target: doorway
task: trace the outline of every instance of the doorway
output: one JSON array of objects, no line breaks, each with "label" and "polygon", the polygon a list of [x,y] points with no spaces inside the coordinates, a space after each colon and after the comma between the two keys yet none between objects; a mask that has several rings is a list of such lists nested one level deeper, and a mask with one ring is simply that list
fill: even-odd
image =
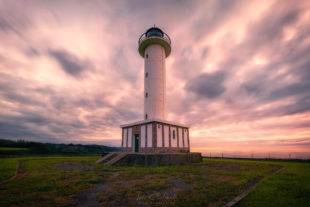
[{"label": "doorway", "polygon": [[135,144],[134,152],[139,152],[139,134],[135,134],[134,136]]}]

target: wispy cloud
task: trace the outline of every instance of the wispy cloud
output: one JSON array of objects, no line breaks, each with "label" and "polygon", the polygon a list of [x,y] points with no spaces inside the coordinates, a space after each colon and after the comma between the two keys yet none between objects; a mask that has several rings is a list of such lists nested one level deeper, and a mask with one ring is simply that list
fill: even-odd
[{"label": "wispy cloud", "polygon": [[77,77],[81,75],[81,73],[89,68],[89,63],[85,62],[87,61],[82,61],[78,58],[72,54],[68,53],[67,51],[61,50],[50,50],[49,52],[51,56],[57,60],[57,61],[61,66],[61,67],[66,73],[75,77]]},{"label": "wispy cloud", "polygon": [[198,97],[205,98],[215,98],[222,94],[226,90],[224,86],[223,87],[223,83],[225,79],[225,73],[221,72],[215,72],[217,73],[207,74],[208,73],[201,74],[193,79],[188,81],[186,86],[185,88],[189,91],[196,93]]}]

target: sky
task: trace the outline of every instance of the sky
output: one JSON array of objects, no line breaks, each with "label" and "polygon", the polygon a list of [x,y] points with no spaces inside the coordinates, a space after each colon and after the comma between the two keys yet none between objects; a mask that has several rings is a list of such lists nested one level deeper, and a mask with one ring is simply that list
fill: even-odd
[{"label": "sky", "polygon": [[60,143],[103,144],[113,146],[121,146],[121,130],[119,125],[141,120],[143,116],[143,79],[144,61],[138,52],[138,37],[155,24],[171,37],[172,45],[171,55],[166,59],[167,77],[167,120],[190,125],[191,150],[206,153],[224,152],[245,153],[268,153],[272,152],[291,153],[310,153],[310,1],[256,0],[211,0],[207,1],[187,0],[159,0],[155,1],[143,0],[118,1],[80,0],[0,0],[0,138],[5,139]]}]

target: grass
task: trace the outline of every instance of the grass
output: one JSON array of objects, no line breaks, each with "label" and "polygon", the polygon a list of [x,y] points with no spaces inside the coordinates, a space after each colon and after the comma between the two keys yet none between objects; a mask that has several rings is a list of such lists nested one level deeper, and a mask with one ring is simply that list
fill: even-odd
[{"label": "grass", "polygon": [[[0,179],[4,180],[14,175],[16,165],[19,161],[22,165],[16,180],[0,185],[0,206],[61,206],[74,205],[80,202],[97,202],[104,206],[222,206],[263,178],[269,176],[280,167],[285,166],[286,168],[265,181],[258,187],[245,199],[240,202],[239,206],[297,206],[307,206],[309,199],[310,178],[309,173],[310,167],[309,163],[285,162],[274,162],[218,159],[206,159],[201,163],[177,166],[143,167],[130,166],[126,167],[106,166],[95,163],[99,156],[85,156],[81,157],[37,157],[15,158],[0,158]],[[259,202],[256,200],[264,200],[270,198],[273,202]]]},{"label": "grass", "polygon": [[[21,176],[15,180],[0,187],[0,206],[59,206],[68,204],[72,202],[71,194],[72,195],[80,190],[91,186],[89,182],[97,171],[89,171],[86,173],[82,173],[78,170],[66,171],[56,168],[55,165],[64,162],[69,162],[73,164],[77,164],[86,162],[93,163],[98,157],[31,157],[29,158],[6,158],[0,160],[9,160],[8,163],[17,160],[23,164],[21,170]],[[1,168],[5,167],[1,164]],[[2,174],[2,170],[0,174]]]},{"label": "grass", "polygon": [[255,207],[264,206],[310,206],[310,163],[296,162],[277,162],[277,164],[283,165],[286,167],[275,175],[266,180],[244,199],[236,206],[251,206]]},{"label": "grass", "polygon": [[10,178],[14,175],[16,168],[16,167],[18,163],[18,159],[13,158],[11,159],[0,159],[0,183],[5,180],[6,180]]},{"label": "grass", "polygon": [[23,148],[9,147],[0,147],[0,151],[26,151],[30,149],[27,148]]},{"label": "grass", "polygon": [[30,152],[29,148],[24,148],[20,147],[22,148],[14,147],[0,147],[0,157],[10,155],[19,155],[26,154]]}]

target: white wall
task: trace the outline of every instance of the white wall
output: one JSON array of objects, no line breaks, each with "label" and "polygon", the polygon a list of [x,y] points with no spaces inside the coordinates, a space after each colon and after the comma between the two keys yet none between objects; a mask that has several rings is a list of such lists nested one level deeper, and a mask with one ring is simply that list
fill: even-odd
[{"label": "white wall", "polygon": [[147,147],[152,147],[152,124],[148,124],[147,127]]},{"label": "white wall", "polygon": [[182,128],[178,128],[179,138],[179,147],[183,147],[183,139]]},{"label": "white wall", "polygon": [[128,147],[132,147],[132,128],[129,128],[128,131]]},{"label": "white wall", "polygon": [[156,125],[157,131],[157,147],[163,147],[162,134],[162,125],[158,124]]},{"label": "white wall", "polygon": [[123,131],[123,141],[122,139],[123,143],[123,147],[126,147],[127,139],[127,129],[122,129]]},{"label": "white wall", "polygon": [[[145,114],[148,114],[148,119],[156,118],[158,119],[165,120],[166,116],[166,79],[165,56],[165,50],[161,45],[157,44],[153,44],[148,46],[145,50],[145,55],[144,57],[145,61],[144,80],[144,110],[143,119],[145,119]],[[148,93],[148,97],[145,97],[145,93]],[[145,74],[148,73],[146,78]]]},{"label": "white wall", "polygon": [[145,129],[145,125],[142,125],[141,128],[141,147],[143,147],[144,149],[146,142],[146,138]]},{"label": "white wall", "polygon": [[169,127],[165,125],[164,128],[164,145],[165,147],[169,147]]},{"label": "white wall", "polygon": [[184,129],[184,147],[188,147],[188,133],[187,129]]},{"label": "white wall", "polygon": [[[177,147],[177,134],[176,127],[170,127],[171,139],[171,147]],[[173,130],[175,134],[175,138],[173,138]]]}]

